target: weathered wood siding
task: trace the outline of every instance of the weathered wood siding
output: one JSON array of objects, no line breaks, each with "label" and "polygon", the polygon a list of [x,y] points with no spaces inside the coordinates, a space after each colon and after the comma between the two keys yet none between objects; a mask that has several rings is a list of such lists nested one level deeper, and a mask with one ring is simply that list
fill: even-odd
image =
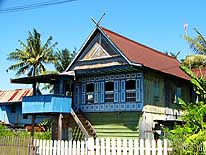
[{"label": "weathered wood siding", "polygon": [[[185,81],[174,77],[162,75],[155,72],[148,72],[144,74],[144,110],[146,110],[148,112],[162,113],[165,114],[165,108],[172,108],[176,109],[180,108],[180,105],[178,103],[177,98],[175,102],[175,98],[176,88],[179,87],[180,87],[182,91],[181,92],[182,99],[186,101],[189,101],[191,97],[190,96],[190,88],[189,81]],[[154,84],[155,80],[157,82],[159,86],[159,90],[158,91],[159,93],[158,98],[155,97],[154,92]]]},{"label": "weathered wood siding", "polygon": [[141,112],[108,112],[106,113],[85,113],[86,117],[88,118],[95,129],[98,137],[118,137],[131,138],[135,138],[139,137],[139,120],[141,116]]}]

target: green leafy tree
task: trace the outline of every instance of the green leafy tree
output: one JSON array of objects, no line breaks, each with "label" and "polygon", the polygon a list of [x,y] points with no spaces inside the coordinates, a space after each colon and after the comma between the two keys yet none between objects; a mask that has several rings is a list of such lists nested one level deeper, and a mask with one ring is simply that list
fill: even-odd
[{"label": "green leafy tree", "polygon": [[183,65],[184,65],[190,68],[193,68],[206,67],[206,40],[204,36],[195,28],[194,29],[194,30],[196,34],[197,35],[193,38],[188,35],[185,35],[184,38],[188,43],[190,48],[195,54],[187,56],[183,61]]},{"label": "green leafy tree", "polygon": [[[54,66],[56,70],[54,71],[47,71],[43,73],[45,74],[55,74],[60,73],[66,70],[69,65],[74,57],[75,55],[75,51],[77,50],[75,50],[72,52],[71,52],[66,48],[62,50],[58,50],[54,55],[56,60],[54,63]],[[52,93],[54,89],[54,86],[49,84],[45,84],[43,88],[41,89],[44,90],[51,90],[48,92]]]},{"label": "green leafy tree", "polygon": [[33,29],[33,32],[29,32],[28,38],[26,39],[26,43],[23,42],[19,40],[20,46],[21,47],[20,49],[16,49],[16,51],[9,53],[8,60],[14,60],[18,63],[16,63],[10,66],[7,70],[7,71],[12,70],[17,70],[16,75],[17,76],[19,76],[23,74],[27,74],[29,76],[34,76],[39,75],[46,70],[45,68],[45,64],[54,63],[55,63],[56,59],[55,60],[53,49],[56,45],[58,43],[51,44],[52,38],[52,36],[49,37],[44,44],[42,44],[40,32],[39,34],[36,29]]},{"label": "green leafy tree", "polygon": [[204,76],[198,77],[191,71],[191,70],[184,66],[181,66],[181,69],[187,73],[191,78],[191,82],[193,86],[196,96],[199,99],[195,102],[184,102],[184,101],[180,99],[179,101],[181,104],[183,108],[183,116],[180,118],[183,120],[184,124],[181,126],[176,126],[175,129],[169,132],[168,137],[172,143],[173,147],[173,154],[176,155],[197,155],[204,154],[202,151],[202,145],[205,140],[206,142],[206,88],[206,80],[202,77]]},{"label": "green leafy tree", "polygon": [[75,51],[71,52],[67,49],[66,48],[60,51],[57,51],[55,55],[56,59],[57,59],[55,63],[54,62],[55,69],[56,67],[57,72],[61,72],[65,71],[71,62],[74,57],[75,53]]},{"label": "green leafy tree", "polygon": [[193,38],[188,35],[185,35],[184,37],[187,42],[188,42],[190,47],[194,52],[196,54],[206,55],[206,40],[202,34],[195,28],[194,29],[194,30],[196,33],[197,34],[196,37]]}]

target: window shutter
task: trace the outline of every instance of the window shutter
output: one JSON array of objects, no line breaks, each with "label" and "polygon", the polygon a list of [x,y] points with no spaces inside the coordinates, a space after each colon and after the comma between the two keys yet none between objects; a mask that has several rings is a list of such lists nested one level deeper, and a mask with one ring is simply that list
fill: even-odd
[{"label": "window shutter", "polygon": [[104,103],[104,97],[105,83],[103,82],[101,82],[100,96],[100,102],[103,103]]},{"label": "window shutter", "polygon": [[120,101],[123,102],[125,102],[125,80],[121,80],[121,97]]},{"label": "window shutter", "polygon": [[74,101],[75,105],[77,105],[79,104],[79,86],[76,86],[75,89],[75,103]]},{"label": "window shutter", "polygon": [[85,104],[85,96],[86,88],[86,84],[82,84],[82,104]]},{"label": "window shutter", "polygon": [[99,82],[95,82],[94,89],[94,103],[98,103],[98,99],[99,101],[98,96],[98,92],[99,88],[98,85],[99,87]]},{"label": "window shutter", "polygon": [[118,81],[114,81],[114,102],[118,102],[119,100],[118,90],[119,82]]},{"label": "window shutter", "polygon": [[136,102],[140,102],[141,100],[140,86],[141,85],[140,81],[141,83],[140,79],[137,79],[136,82]]}]

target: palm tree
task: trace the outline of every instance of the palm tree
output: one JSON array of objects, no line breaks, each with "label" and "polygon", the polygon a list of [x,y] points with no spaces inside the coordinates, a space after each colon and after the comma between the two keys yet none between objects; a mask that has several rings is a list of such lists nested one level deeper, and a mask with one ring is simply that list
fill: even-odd
[{"label": "palm tree", "polygon": [[[74,57],[75,55],[75,51],[77,50],[75,50],[72,52],[71,52],[66,48],[62,50],[58,50],[54,55],[56,59],[55,64],[54,62],[54,66],[56,70],[57,71],[48,71],[44,72],[44,74],[48,74],[50,73],[55,74],[60,73],[66,70],[69,65]],[[52,93],[54,89],[54,86],[49,84],[45,84],[43,88],[41,89],[44,90],[51,90],[48,92]]]},{"label": "palm tree", "polygon": [[202,34],[195,28],[194,29],[194,30],[196,33],[197,34],[196,37],[193,38],[188,35],[183,36],[188,43],[191,50],[192,48],[192,50],[195,54],[187,56],[183,61],[183,65],[184,65],[192,69],[193,68],[206,67],[206,40]]},{"label": "palm tree", "polygon": [[46,41],[44,45],[43,43],[42,45],[41,38],[40,32],[39,34],[36,29],[33,29],[33,33],[29,31],[29,35],[25,43],[19,40],[20,45],[21,47],[20,49],[16,49],[16,51],[9,53],[8,60],[13,60],[17,61],[17,63],[10,66],[7,70],[7,72],[10,70],[17,70],[16,75],[17,76],[19,76],[23,74],[27,74],[29,76],[34,76],[39,75],[46,70],[44,65],[47,64],[51,63],[55,63],[56,60],[54,55],[53,53],[53,49],[56,45],[58,43],[51,44],[52,39],[53,39],[51,35]]},{"label": "palm tree", "polygon": [[194,39],[189,36],[190,35],[185,35],[184,37],[187,42],[188,42],[190,47],[195,53],[196,54],[206,55],[206,40],[202,34],[195,28],[194,27],[194,31],[198,34],[197,35]]},{"label": "palm tree", "polygon": [[67,49],[66,48],[64,49],[60,51],[60,50],[57,52],[56,52],[55,56],[57,60],[54,64],[55,67],[58,72],[62,72],[66,70],[67,66],[68,67],[72,60],[75,54],[75,51],[72,52],[72,53]]}]

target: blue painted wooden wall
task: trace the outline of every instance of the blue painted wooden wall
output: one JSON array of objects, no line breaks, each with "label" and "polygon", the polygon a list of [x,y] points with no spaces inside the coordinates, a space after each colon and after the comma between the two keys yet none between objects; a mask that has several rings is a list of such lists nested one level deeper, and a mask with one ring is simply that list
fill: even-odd
[{"label": "blue painted wooden wall", "polygon": [[[80,109],[85,112],[104,112],[125,111],[141,111],[143,107],[143,98],[144,100],[143,93],[143,74],[141,73],[130,73],[128,74],[121,74],[109,75],[103,76],[101,75],[97,77],[96,76],[84,77],[79,79],[79,82],[76,83],[75,88],[74,104],[76,109]],[[136,95],[135,101],[132,102],[126,101],[126,81],[128,80],[135,80],[135,91]],[[114,82],[114,90],[113,88],[114,101],[109,103],[105,101],[105,83],[110,81]],[[94,92],[93,90],[94,99],[93,103],[90,103],[86,102],[86,85],[88,84],[90,83],[94,84]]]},{"label": "blue painted wooden wall", "polygon": [[42,95],[40,96],[28,96],[23,98],[22,109],[22,113],[25,114],[30,114],[34,113],[38,114],[45,113],[70,113],[71,111],[71,103],[72,99],[69,97],[64,96],[60,95]]},{"label": "blue painted wooden wall", "polygon": [[[32,121],[31,116],[23,117],[22,110],[22,103],[13,103],[12,106],[14,106],[15,112],[12,112],[12,110],[11,105],[0,105],[0,121],[1,121],[7,124],[16,125],[24,125],[33,123],[31,121],[31,119]],[[35,121],[36,124],[40,123],[45,117],[46,116],[37,116],[36,120]]]}]

